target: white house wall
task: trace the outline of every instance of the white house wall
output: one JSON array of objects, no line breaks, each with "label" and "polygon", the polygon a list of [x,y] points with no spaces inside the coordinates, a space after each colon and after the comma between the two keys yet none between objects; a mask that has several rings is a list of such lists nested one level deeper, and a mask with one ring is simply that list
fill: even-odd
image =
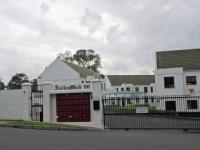
[{"label": "white house wall", "polygon": [[[172,68],[168,69],[157,69],[155,72],[155,83],[156,87],[155,85],[156,94],[161,95],[180,95],[184,94],[184,87],[183,82],[184,84],[184,78],[183,69],[181,68]],[[164,77],[174,77],[174,86],[176,87],[172,88],[165,88],[164,85]]]},{"label": "white house wall", "polygon": [[49,65],[42,73],[40,76],[41,79],[38,79],[38,81],[39,83],[47,81],[55,82],[53,83],[57,84],[62,83],[66,81],[68,84],[70,80],[71,81],[74,82],[79,79],[80,79],[80,77],[79,73],[78,73],[70,67],[63,62],[62,60],[57,59]]},{"label": "white house wall", "polygon": [[27,96],[27,94],[29,94],[26,90],[22,89],[20,90],[4,90],[0,91],[0,118],[3,119],[18,119],[29,120],[30,114],[29,110],[29,106],[28,102],[30,101],[30,95]]}]

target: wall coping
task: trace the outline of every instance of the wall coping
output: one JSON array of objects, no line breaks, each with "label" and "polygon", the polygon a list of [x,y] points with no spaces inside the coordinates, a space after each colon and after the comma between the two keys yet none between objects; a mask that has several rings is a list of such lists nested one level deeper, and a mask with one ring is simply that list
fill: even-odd
[{"label": "wall coping", "polygon": [[34,84],[27,82],[20,85],[24,86],[32,86]]}]

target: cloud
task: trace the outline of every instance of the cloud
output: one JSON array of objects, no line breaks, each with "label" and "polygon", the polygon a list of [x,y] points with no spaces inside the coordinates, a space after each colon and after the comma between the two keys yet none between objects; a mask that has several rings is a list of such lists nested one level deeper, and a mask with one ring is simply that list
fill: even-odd
[{"label": "cloud", "polygon": [[118,35],[120,24],[116,24],[116,25],[111,26],[108,32],[107,36],[107,40],[111,42],[112,42],[117,38],[118,38],[119,35]]},{"label": "cloud", "polygon": [[90,33],[92,33],[96,31],[102,24],[102,17],[96,13],[93,12],[87,8],[82,19],[82,20],[81,24],[86,27],[87,27]]},{"label": "cloud", "polygon": [[43,2],[40,7],[41,9],[41,13],[47,13],[50,9],[49,5],[47,3]]},{"label": "cloud", "polygon": [[156,50],[164,50],[188,48],[195,48],[200,47],[199,38],[200,40],[200,32],[199,28],[200,24],[199,16],[200,12],[199,8],[200,2],[196,0],[142,0],[127,0],[122,2],[121,0],[110,1],[106,0],[87,0],[83,1],[79,0],[75,1],[71,0],[44,0],[40,1],[28,0],[23,0],[16,2],[9,0],[0,0],[0,77],[6,82],[12,73],[23,72],[34,78],[54,59],[59,52],[63,52],[67,50],[89,49],[93,49],[102,56],[103,73],[108,74],[150,74],[154,69],[154,54]]}]

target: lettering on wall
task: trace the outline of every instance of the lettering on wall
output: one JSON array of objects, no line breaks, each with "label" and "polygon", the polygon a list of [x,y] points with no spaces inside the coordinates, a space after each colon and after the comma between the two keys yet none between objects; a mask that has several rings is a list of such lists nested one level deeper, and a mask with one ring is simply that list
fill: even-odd
[{"label": "lettering on wall", "polygon": [[55,85],[55,90],[77,90],[90,89],[90,85],[88,84],[84,85],[67,85],[69,86],[65,85]]}]

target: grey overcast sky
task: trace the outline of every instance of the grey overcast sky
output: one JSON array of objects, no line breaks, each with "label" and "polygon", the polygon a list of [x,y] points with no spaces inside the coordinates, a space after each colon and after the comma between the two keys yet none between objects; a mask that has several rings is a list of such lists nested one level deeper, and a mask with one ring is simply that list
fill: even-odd
[{"label": "grey overcast sky", "polygon": [[163,50],[195,48],[200,47],[200,0],[0,0],[0,78],[6,83],[10,77],[16,73],[23,72],[32,78],[36,78],[39,73],[54,60],[59,52],[71,51],[75,51],[79,49],[94,49],[102,58],[103,73],[108,74],[152,74],[154,69],[154,51]]}]

